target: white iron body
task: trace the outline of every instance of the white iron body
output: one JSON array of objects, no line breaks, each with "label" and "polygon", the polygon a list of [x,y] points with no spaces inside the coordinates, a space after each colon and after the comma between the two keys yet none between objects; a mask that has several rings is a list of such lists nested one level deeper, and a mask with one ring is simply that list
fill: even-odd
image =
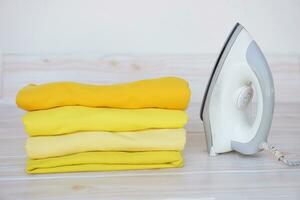
[{"label": "white iron body", "polygon": [[[204,126],[206,135],[208,151],[210,155],[214,155],[235,150],[243,154],[254,154],[262,149],[261,144],[267,140],[272,120],[274,105],[274,89],[272,76],[267,63],[262,53],[254,41],[248,33],[241,25],[237,24],[226,42],[218,59],[207,89],[201,111],[201,116]],[[249,120],[249,106],[253,99],[255,93],[257,111],[254,120]]]}]

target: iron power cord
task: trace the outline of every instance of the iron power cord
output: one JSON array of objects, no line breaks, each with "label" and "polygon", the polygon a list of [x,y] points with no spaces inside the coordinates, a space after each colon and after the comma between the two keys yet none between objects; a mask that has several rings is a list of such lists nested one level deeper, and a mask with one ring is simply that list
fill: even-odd
[{"label": "iron power cord", "polygon": [[277,148],[272,145],[267,143],[263,143],[262,146],[263,149],[268,151],[272,153],[275,158],[279,161],[280,161],[289,166],[300,166],[300,160],[289,160],[286,158],[285,157]]}]

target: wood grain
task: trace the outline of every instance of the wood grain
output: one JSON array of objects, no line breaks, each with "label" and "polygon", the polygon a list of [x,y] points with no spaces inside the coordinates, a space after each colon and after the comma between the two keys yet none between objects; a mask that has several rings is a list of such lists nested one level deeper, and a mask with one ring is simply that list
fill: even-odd
[{"label": "wood grain", "polygon": [[242,172],[238,173],[234,172],[220,173],[196,173],[157,175],[153,174],[149,170],[148,175],[130,176],[124,176],[80,178],[76,177],[65,179],[48,179],[47,181],[40,179],[28,180],[8,181],[0,183],[0,192],[5,195],[6,199],[100,199],[195,199],[207,198],[216,199],[299,199],[300,191],[299,192],[300,182],[299,184],[300,174],[291,170],[283,172]]},{"label": "wood grain", "polygon": [[[192,92],[192,96],[191,101],[197,103],[201,102],[206,85],[217,55],[213,54],[189,55],[142,55],[138,56],[122,55],[82,55],[36,56],[5,54],[3,56],[3,98],[10,102],[14,102],[15,95],[20,88],[30,83],[43,83],[51,81],[74,81],[98,84],[108,84],[131,81],[141,79],[165,76],[179,76],[189,81]],[[267,57],[273,74],[276,93],[276,101],[281,102],[300,102],[300,61],[299,56],[284,56],[272,55]]]}]

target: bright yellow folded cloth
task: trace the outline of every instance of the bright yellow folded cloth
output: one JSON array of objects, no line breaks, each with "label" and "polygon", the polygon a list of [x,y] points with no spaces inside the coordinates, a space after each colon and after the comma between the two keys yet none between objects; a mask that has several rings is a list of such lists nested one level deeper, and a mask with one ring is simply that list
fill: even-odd
[{"label": "bright yellow folded cloth", "polygon": [[29,112],[23,117],[23,121],[26,131],[30,136],[49,135],[57,135],[81,131],[110,131],[114,132],[125,131],[131,131],[151,129],[169,128],[167,129],[183,128],[186,123],[188,118],[186,112],[179,110],[155,109],[154,108],[138,109],[124,109],[102,108],[92,108],[80,106],[66,106],[64,107],[60,107],[47,110],[42,110]]},{"label": "bright yellow folded cloth", "polygon": [[29,111],[46,109],[63,106],[74,105],[78,105],[90,107],[102,107],[125,108],[160,108],[185,110],[188,104],[190,96],[190,91],[187,81],[174,77],[166,77],[164,78],[152,79],[144,80],[128,83],[109,85],[95,85],[70,82],[56,82],[38,85],[32,84],[21,89],[17,95],[16,102],[19,107]]},{"label": "bright yellow folded cloth", "polygon": [[170,150],[178,151],[183,150],[185,143],[185,129],[151,129],[149,130],[130,132],[119,132],[115,133],[109,132],[79,132],[72,134],[53,136],[47,136],[29,137],[26,144],[27,153],[29,158],[34,159],[62,156],[81,152],[94,151],[147,151]]},{"label": "bright yellow folded cloth", "polygon": [[41,159],[29,159],[27,162],[27,173],[35,174],[44,173],[76,172],[89,171],[103,171],[122,170],[145,169],[167,168],[182,167],[183,163],[181,152],[175,151],[155,151],[151,152],[87,152],[58,157],[49,158]]}]

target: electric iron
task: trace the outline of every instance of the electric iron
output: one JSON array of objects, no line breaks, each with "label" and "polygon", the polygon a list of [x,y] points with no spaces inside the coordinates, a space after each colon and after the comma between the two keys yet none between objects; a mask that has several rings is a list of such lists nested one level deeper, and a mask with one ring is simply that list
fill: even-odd
[{"label": "electric iron", "polygon": [[[267,62],[261,50],[243,26],[237,23],[228,37],[218,57],[210,78],[203,98],[200,117],[203,122],[206,138],[208,153],[213,156],[218,154],[232,151],[236,151],[242,154],[249,155],[254,154],[264,149],[270,150],[277,159],[289,165],[299,165],[299,161],[294,162],[286,160],[280,152],[272,146],[267,143],[269,133],[272,121],[274,106],[274,87],[272,75]],[[249,115],[249,106],[255,101],[256,109],[256,113],[252,121]]]}]

